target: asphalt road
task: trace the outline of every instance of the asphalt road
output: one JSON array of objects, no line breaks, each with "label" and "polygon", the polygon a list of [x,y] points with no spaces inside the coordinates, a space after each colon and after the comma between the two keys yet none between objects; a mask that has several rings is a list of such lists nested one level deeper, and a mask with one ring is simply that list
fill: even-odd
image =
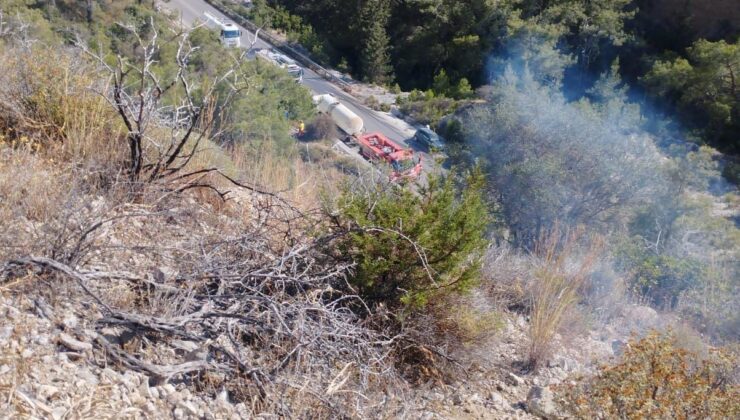
[{"label": "asphalt road", "polygon": [[[350,109],[363,119],[366,132],[381,132],[389,138],[400,143],[406,147],[410,147],[420,152],[418,145],[409,144],[407,132],[386,121],[379,114],[363,105],[358,100],[309,69],[304,68],[303,83],[316,94],[322,94],[331,93]],[[203,13],[207,12],[219,18],[228,20],[223,14],[202,0],[172,0],[163,4],[164,8],[179,11],[183,25],[192,25],[197,21],[208,21]],[[248,46],[254,41],[254,34],[242,27],[242,46]],[[272,48],[272,46],[259,38],[253,48]],[[215,27],[211,22],[210,26]]]}]

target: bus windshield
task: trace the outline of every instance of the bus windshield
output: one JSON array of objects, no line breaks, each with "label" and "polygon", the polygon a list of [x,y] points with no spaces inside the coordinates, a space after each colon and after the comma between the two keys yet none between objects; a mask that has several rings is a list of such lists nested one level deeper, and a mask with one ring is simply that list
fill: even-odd
[{"label": "bus windshield", "polygon": [[238,38],[240,35],[239,30],[225,30],[223,31],[222,32],[222,36],[225,38]]}]

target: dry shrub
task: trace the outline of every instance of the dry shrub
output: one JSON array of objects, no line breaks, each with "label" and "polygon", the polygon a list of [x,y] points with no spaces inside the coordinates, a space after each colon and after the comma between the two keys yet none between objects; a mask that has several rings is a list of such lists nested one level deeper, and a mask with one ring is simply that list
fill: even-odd
[{"label": "dry shrub", "polygon": [[493,305],[477,289],[468,294],[448,297],[431,305],[428,311],[433,315],[437,330],[434,335],[445,340],[445,347],[465,353],[472,350],[477,346],[486,346],[490,341],[505,325],[505,315],[499,306]]},{"label": "dry shrub", "polygon": [[326,114],[320,114],[312,121],[311,121],[307,128],[306,136],[308,139],[315,140],[327,139],[332,140],[338,138],[340,135],[336,125],[330,116]]},{"label": "dry shrub", "polygon": [[725,419],[740,418],[740,389],[736,380],[737,356],[723,350],[714,350],[705,357],[678,347],[672,334],[662,335],[654,332],[640,340],[632,340],[627,346],[621,361],[612,366],[602,366],[594,378],[582,379],[576,386],[565,386],[561,388],[565,405],[578,418],[715,419]]},{"label": "dry shrub", "polygon": [[113,109],[106,100],[94,91],[105,91],[104,82],[94,68],[87,60],[71,51],[41,47],[29,49],[17,47],[5,49],[0,55],[0,131],[8,142],[31,144],[36,151],[41,149],[59,159],[78,161],[97,161],[99,167],[112,166],[121,161],[123,148],[117,146],[122,142],[123,133]]},{"label": "dry shrub", "polygon": [[529,332],[530,346],[527,364],[530,369],[537,369],[550,356],[553,339],[563,325],[570,313],[580,301],[580,290],[586,285],[588,277],[600,254],[601,244],[599,240],[590,241],[586,246],[588,251],[579,256],[579,240],[582,235],[579,230],[562,233],[557,225],[549,232],[543,235],[535,245],[535,255],[538,259],[531,286],[531,306]]},{"label": "dry shrub", "polygon": [[531,301],[527,293],[527,285],[526,281],[529,277],[531,259],[515,251],[507,245],[498,245],[489,247],[486,253],[482,269],[482,287],[491,305],[497,308],[523,312],[528,311]]},{"label": "dry shrub", "polygon": [[64,184],[68,175],[47,159],[31,152],[28,147],[12,148],[0,144],[0,198],[0,223],[8,223],[12,220],[16,222],[21,221],[39,222],[45,220],[58,211],[58,205],[61,201],[64,191],[60,184]]},{"label": "dry shrub", "polygon": [[231,152],[233,166],[238,178],[253,185],[257,185],[269,191],[276,192],[296,206],[304,210],[311,210],[321,207],[323,195],[336,193],[344,174],[332,166],[330,161],[319,164],[304,162],[297,150],[301,145],[292,146],[287,152],[280,151],[270,144],[263,144],[257,147],[253,147],[249,145],[239,145],[234,147]]}]

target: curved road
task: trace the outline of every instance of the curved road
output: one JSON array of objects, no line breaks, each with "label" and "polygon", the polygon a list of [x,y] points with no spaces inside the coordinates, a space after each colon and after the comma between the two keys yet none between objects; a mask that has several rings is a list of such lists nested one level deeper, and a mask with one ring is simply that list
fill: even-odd
[{"label": "curved road", "polygon": [[[416,145],[409,144],[409,139],[413,134],[413,127],[399,120],[395,122],[389,121],[390,117],[377,113],[363,105],[358,100],[309,69],[304,68],[303,84],[317,94],[331,93],[345,105],[362,118],[367,132],[381,132],[391,139],[424,154]],[[208,21],[203,13],[207,12],[221,19],[228,20],[223,14],[202,0],[171,0],[161,5],[165,8],[179,12],[183,25],[192,25],[196,22]],[[242,45],[250,45],[254,39],[254,34],[242,27]],[[254,46],[256,48],[270,48],[274,47],[262,39],[258,39]],[[208,22],[210,26],[215,26],[212,22]]]}]

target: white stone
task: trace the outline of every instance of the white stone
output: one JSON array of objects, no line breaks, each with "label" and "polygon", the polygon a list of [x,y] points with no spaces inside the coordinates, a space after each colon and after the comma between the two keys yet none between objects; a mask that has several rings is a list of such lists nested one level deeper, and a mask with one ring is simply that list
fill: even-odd
[{"label": "white stone", "polygon": [[505,399],[503,397],[500,393],[496,392],[491,392],[489,396],[489,399],[493,405],[499,407],[503,407],[506,403]]},{"label": "white stone", "polygon": [[172,384],[168,383],[166,384],[165,384],[160,387],[163,392],[164,390],[164,394],[166,395],[171,394],[176,392],[176,388]]},{"label": "white stone", "polygon": [[67,329],[75,329],[78,325],[78,318],[73,314],[68,314],[63,318],[62,323]]},{"label": "white stone", "polygon": [[54,408],[51,412],[51,415],[54,420],[59,420],[63,419],[66,414],[68,410],[64,407],[56,407],[58,408]]}]

